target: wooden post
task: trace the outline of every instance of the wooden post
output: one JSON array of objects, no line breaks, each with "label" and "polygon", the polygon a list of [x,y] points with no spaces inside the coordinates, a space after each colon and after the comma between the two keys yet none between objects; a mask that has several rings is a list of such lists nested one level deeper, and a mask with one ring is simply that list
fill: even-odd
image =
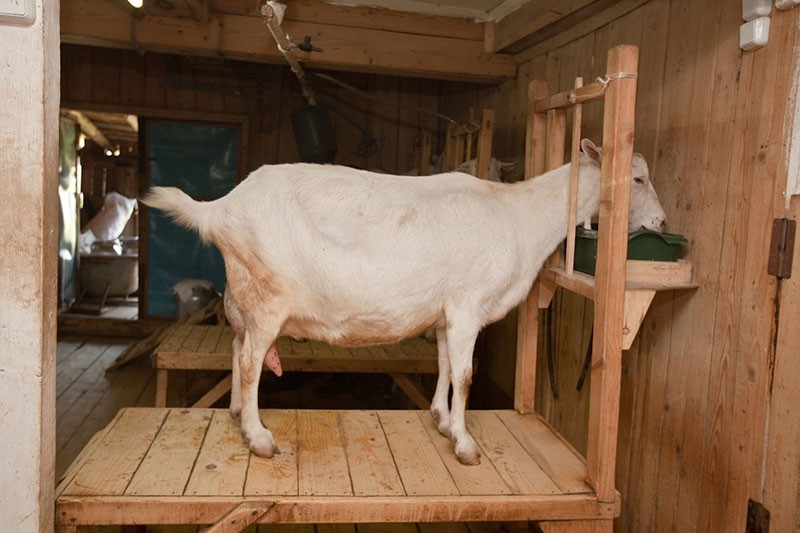
[{"label": "wooden post", "polygon": [[537,79],[530,82],[528,88],[528,101],[526,135],[524,179],[530,179],[541,174],[545,171],[545,139],[547,132],[547,113],[535,113],[536,102],[547,97],[548,93],[548,84],[546,80]]},{"label": "wooden post", "polygon": [[480,128],[478,140],[476,166],[476,177],[483,179],[488,179],[490,174],[492,147],[495,113],[493,109],[483,109],[481,115]]},{"label": "wooden post", "polygon": [[432,141],[431,134],[427,129],[423,129],[421,135],[420,158],[418,164],[418,171],[420,176],[429,175],[430,173],[430,161]]},{"label": "wooden post", "polygon": [[[536,280],[527,298],[519,307],[518,314],[514,400],[514,408],[521,413],[529,413],[534,411],[535,403],[536,369],[539,316],[539,303],[540,281]],[[544,171],[545,151],[544,137],[546,133],[546,115],[535,113],[535,101],[548,97],[548,86],[546,80],[532,80],[528,87],[528,111],[526,129],[525,164],[524,179],[530,179]]]},{"label": "wooden post", "polygon": [[631,75],[610,80],[605,97],[598,246],[595,288],[595,304],[587,465],[588,476],[600,502],[613,502],[615,498],[614,481],[619,411],[619,394],[621,374],[621,352],[624,306],[628,221],[630,198],[629,184],[633,150],[635,103],[637,82],[638,48],[630,45],[619,45],[608,52],[607,75],[622,73]]},{"label": "wooden post", "polygon": [[[582,113],[582,104],[579,103],[574,106],[571,154],[571,167],[569,189],[568,220],[567,225],[566,255],[565,268],[567,274],[572,274],[574,270],[575,237],[577,220],[578,195],[579,191],[578,187],[578,183],[580,163],[580,148]],[[575,81],[575,88],[578,89],[583,86],[583,77],[577,77]]]}]

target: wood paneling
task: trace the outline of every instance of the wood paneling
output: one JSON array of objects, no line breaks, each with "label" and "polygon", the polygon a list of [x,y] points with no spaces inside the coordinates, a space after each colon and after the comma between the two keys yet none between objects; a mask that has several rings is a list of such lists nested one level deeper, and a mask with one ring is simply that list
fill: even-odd
[{"label": "wood paneling", "polygon": [[[248,129],[244,133],[247,140],[242,165],[243,171],[248,172],[263,164],[272,164],[299,161],[299,155],[291,123],[292,112],[305,106],[298,83],[287,67],[213,59],[164,55],[150,52],[142,55],[129,51],[64,44],[62,48],[62,102],[73,109],[114,111],[154,117],[204,121],[219,121],[243,124]],[[329,108],[338,144],[337,163],[363,168],[379,168],[388,172],[409,171],[414,165],[414,147],[422,125],[435,132],[439,121],[425,114],[400,108],[392,104],[408,104],[437,112],[440,82],[369,74],[338,73],[336,77],[380,99],[378,102],[359,96],[319,78],[312,78],[320,102]]]},{"label": "wood paneling", "polygon": [[[767,425],[773,369],[777,282],[765,271],[771,219],[784,215],[781,191],[786,181],[786,123],[792,97],[799,12],[773,11],[769,46],[756,52],[742,52],[738,46],[739,12],[724,1],[652,0],[648,2],[620,2],[577,28],[539,43],[517,56],[523,59],[516,82],[504,83],[492,98],[497,106],[497,130],[504,132],[503,153],[522,158],[525,108],[519,92],[529,79],[547,78],[552,92],[570,87],[576,75],[590,80],[601,73],[605,51],[617,43],[639,44],[641,51],[635,146],[650,162],[652,179],[668,215],[668,230],[689,237],[684,256],[693,263],[698,291],[659,294],[656,298],[632,348],[624,353],[617,483],[623,495],[623,511],[615,526],[621,531],[744,531],[748,498],[767,502],[767,508],[791,526],[797,471],[796,456],[786,452],[793,435]],[[538,366],[537,408],[581,451],[586,439],[586,391],[574,391],[591,316],[581,298],[558,293],[553,307],[555,368],[561,395],[553,400],[546,365]],[[512,367],[515,339],[513,317],[485,332],[492,367]],[[600,142],[599,122],[602,106],[585,105],[583,135]],[[484,96],[482,90],[464,91],[441,106],[463,107]],[[781,393],[782,417],[797,417],[797,405]],[[510,393],[508,377],[497,371],[490,376]],[[764,453],[770,486],[762,490]],[[791,462],[781,473],[768,461]],[[765,451],[765,442],[775,442],[775,452]],[[781,369],[793,363],[783,358]]]}]

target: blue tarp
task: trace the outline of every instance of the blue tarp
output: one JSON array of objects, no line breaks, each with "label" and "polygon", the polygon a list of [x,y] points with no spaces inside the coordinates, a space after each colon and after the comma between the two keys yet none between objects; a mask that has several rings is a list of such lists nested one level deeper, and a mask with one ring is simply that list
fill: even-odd
[{"label": "blue tarp", "polygon": [[[236,185],[239,148],[239,126],[155,120],[148,120],[146,124],[148,169],[150,186],[171,186],[178,187],[197,200],[212,200],[223,196]],[[172,288],[177,282],[186,279],[204,279],[212,282],[216,290],[223,291],[225,286],[224,263],[217,249],[203,244],[196,233],[181,228],[157,210],[149,210],[149,237],[147,315],[175,317],[175,301]]]}]

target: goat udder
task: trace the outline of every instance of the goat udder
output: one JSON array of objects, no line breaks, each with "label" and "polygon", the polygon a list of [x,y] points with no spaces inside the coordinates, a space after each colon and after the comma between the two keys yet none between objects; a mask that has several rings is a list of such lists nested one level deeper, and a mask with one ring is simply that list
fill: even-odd
[{"label": "goat udder", "polygon": [[273,343],[266,352],[265,357],[265,362],[269,369],[272,370],[275,375],[279,377],[282,376],[282,368],[277,348],[277,344]]}]

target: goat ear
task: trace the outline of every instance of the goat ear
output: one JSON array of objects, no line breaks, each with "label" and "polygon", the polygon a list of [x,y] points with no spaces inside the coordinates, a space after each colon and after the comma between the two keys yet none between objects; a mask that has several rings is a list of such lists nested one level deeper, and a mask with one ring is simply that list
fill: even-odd
[{"label": "goat ear", "polygon": [[599,165],[603,164],[602,163],[602,148],[597,147],[590,139],[583,139],[581,142],[581,147],[584,153],[586,153],[593,161]]}]

